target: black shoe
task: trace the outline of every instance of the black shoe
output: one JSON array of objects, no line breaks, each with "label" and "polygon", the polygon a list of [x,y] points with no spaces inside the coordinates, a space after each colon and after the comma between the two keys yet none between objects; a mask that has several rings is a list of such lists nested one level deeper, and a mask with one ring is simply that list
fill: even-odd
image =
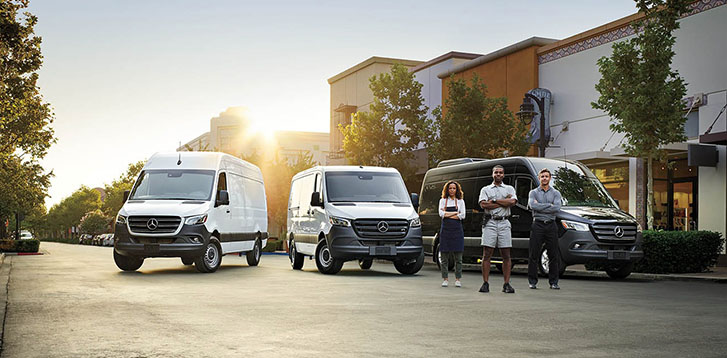
[{"label": "black shoe", "polygon": [[532,289],[537,289],[536,284],[529,284],[529,288]]},{"label": "black shoe", "polygon": [[484,282],[480,289],[479,288],[479,292],[486,293],[490,292],[489,291],[489,284],[488,282]]},{"label": "black shoe", "polygon": [[508,283],[505,283],[503,286],[503,292],[508,293],[515,293],[515,291],[513,287]]},{"label": "black shoe", "polygon": [[550,285],[550,289],[552,289],[559,290],[560,288],[557,283],[556,284],[552,284]]}]

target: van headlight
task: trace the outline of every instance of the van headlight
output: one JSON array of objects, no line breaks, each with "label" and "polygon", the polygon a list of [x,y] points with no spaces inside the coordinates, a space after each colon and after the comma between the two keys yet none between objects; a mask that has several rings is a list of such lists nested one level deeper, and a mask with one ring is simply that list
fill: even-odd
[{"label": "van headlight", "polygon": [[329,218],[329,223],[330,221],[331,225],[337,226],[350,227],[351,225],[350,221],[347,219],[331,216]]},{"label": "van headlight", "polygon": [[421,218],[417,217],[410,220],[409,219],[409,223],[410,227],[420,227],[421,225],[420,219]]},{"label": "van headlight", "polygon": [[188,217],[186,218],[185,223],[187,225],[196,225],[203,224],[206,222],[208,215],[206,214],[201,214],[203,215],[199,215]]},{"label": "van headlight", "polygon": [[116,220],[115,220],[117,224],[126,224],[127,222],[127,217],[123,215],[119,214],[117,214]]},{"label": "van headlight", "polygon": [[588,224],[573,221],[563,220],[561,222],[563,227],[567,230],[584,231],[589,231],[589,227]]}]

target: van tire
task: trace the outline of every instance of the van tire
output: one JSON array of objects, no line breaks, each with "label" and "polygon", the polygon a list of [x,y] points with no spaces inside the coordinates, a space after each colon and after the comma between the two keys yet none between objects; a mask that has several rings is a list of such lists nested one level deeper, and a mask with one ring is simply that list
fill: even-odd
[{"label": "van tire", "polygon": [[182,257],[181,260],[184,265],[190,265],[194,264],[194,258],[188,258]]},{"label": "van tire", "polygon": [[249,266],[256,266],[259,264],[261,257],[262,251],[261,246],[261,242],[259,238],[255,238],[255,242],[252,250],[247,252],[246,255],[247,262]]},{"label": "van tire", "polygon": [[205,247],[204,252],[201,256],[197,257],[194,262],[197,270],[202,273],[210,273],[214,272],[219,268],[221,264],[222,256],[220,246],[216,238],[212,237],[209,241]]},{"label": "van tire", "polygon": [[324,274],[337,274],[342,268],[344,262],[340,260],[333,258],[331,254],[327,244],[325,240],[321,240],[318,245],[316,249],[315,258],[316,265],[319,271]]},{"label": "van tire", "polygon": [[295,242],[292,238],[289,243],[289,258],[291,263],[291,267],[295,270],[301,270],[304,264],[304,255],[298,252],[295,246]]},{"label": "van tire", "polygon": [[[438,241],[435,245],[435,247],[433,255],[438,268],[439,269],[441,270],[441,263],[440,258],[441,260],[439,248],[439,244]],[[454,268],[455,264],[454,260],[448,260],[448,271],[452,271]]]},{"label": "van tire", "polygon": [[634,264],[631,262],[617,266],[607,265],[605,268],[605,272],[613,279],[623,279],[629,276],[633,269]]},{"label": "van tire", "polygon": [[373,263],[373,259],[359,259],[358,261],[359,265],[362,270],[367,270],[371,268]]},{"label": "van tire", "polygon": [[142,259],[121,255],[115,249],[113,253],[114,260],[118,268],[124,271],[135,271],[141,267],[143,263],[144,259]]},{"label": "van tire", "polygon": [[418,258],[414,261],[408,260],[398,260],[394,261],[394,265],[397,270],[402,274],[407,275],[411,275],[415,274],[420,271],[423,266],[424,262],[424,256],[423,251]]},{"label": "van tire", "polygon": [[[543,277],[547,277],[549,273],[549,269],[544,264],[544,258],[547,258],[547,251],[546,246],[544,243],[541,247],[538,263],[538,270]],[[566,264],[561,257],[559,268],[559,277],[562,277],[565,272],[566,268]]]}]

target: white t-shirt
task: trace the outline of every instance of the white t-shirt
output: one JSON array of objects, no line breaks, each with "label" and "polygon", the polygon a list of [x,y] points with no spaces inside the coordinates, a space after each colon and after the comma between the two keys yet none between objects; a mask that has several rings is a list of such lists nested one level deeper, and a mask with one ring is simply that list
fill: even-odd
[{"label": "white t-shirt", "polygon": [[447,198],[442,198],[439,202],[439,213],[440,217],[444,217],[446,211],[446,207],[451,206],[456,206],[458,210],[458,216],[461,221],[465,218],[465,209],[466,211],[464,200],[460,199],[454,200]]}]

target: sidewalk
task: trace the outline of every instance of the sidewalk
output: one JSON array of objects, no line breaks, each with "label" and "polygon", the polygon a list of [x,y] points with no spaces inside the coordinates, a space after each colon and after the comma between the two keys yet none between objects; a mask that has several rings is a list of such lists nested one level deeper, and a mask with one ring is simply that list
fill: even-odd
[{"label": "sidewalk", "polygon": [[[635,272],[628,276],[625,280],[664,280],[687,281],[702,281],[722,283],[727,283],[727,267],[711,267],[708,272],[698,273],[670,274],[662,274],[640,273]],[[584,265],[572,265],[567,267],[564,278],[573,277],[590,277],[611,279],[604,271],[587,271]],[[513,269],[513,273],[518,274],[527,274],[527,265],[523,264],[516,264]],[[480,271],[480,265],[476,264],[463,264],[463,269]],[[425,263],[434,265],[430,257],[426,257]]]}]

